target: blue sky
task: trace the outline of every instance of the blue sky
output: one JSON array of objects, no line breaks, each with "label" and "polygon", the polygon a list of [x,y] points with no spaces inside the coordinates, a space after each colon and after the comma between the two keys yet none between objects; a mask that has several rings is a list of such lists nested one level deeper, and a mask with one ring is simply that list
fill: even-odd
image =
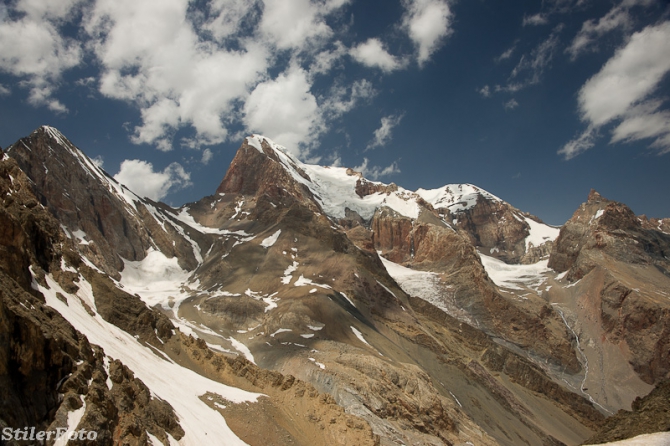
[{"label": "blue sky", "polygon": [[667,0],[549,0],[539,1],[459,0],[317,0],[10,0],[0,5],[0,146],[5,147],[45,123],[56,127],[108,171],[137,192],[176,206],[213,193],[245,135],[254,132],[272,138],[306,161],[358,168],[369,178],[396,183],[408,189],[433,188],[449,183],[471,182],[554,225],[564,223],[592,188],[651,217],[670,217],[670,76],[670,7]]}]

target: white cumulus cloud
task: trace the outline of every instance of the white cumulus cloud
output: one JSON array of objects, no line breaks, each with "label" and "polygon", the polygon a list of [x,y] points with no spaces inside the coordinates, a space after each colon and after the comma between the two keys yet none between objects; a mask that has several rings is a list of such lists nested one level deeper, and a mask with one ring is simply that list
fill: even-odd
[{"label": "white cumulus cloud", "polygon": [[249,132],[262,134],[280,143],[297,156],[304,157],[308,156],[315,142],[328,128],[329,122],[349,111],[360,101],[371,97],[376,93],[367,80],[354,81],[349,87],[335,85],[324,98],[317,98],[311,91],[311,79],[309,73],[294,62],[290,67],[275,78],[259,83],[250,94],[244,105],[244,124]]},{"label": "white cumulus cloud", "polygon": [[310,91],[311,85],[306,71],[296,65],[293,65],[274,79],[268,80],[257,85],[250,95],[244,106],[245,124],[250,131],[263,134],[285,146],[290,150],[297,154],[301,144],[308,144],[312,141],[322,124],[322,119],[316,98]]},{"label": "white cumulus cloud", "polygon": [[212,159],[214,155],[210,148],[206,148],[203,152],[202,154],[201,161],[202,164],[207,165]]},{"label": "white cumulus cloud", "polygon": [[171,134],[183,125],[193,125],[199,138],[211,144],[224,141],[228,133],[222,117],[234,112],[235,102],[248,96],[248,85],[260,79],[268,68],[268,50],[252,42],[238,50],[228,50],[199,39],[191,23],[185,19],[188,5],[187,0],[98,0],[87,16],[84,27],[92,37],[94,50],[103,67],[100,83],[100,92],[109,97],[133,102],[141,109],[142,123],[135,128],[132,142],[153,144],[164,150],[172,147]]},{"label": "white cumulus cloud", "polygon": [[191,185],[190,176],[179,163],[173,163],[168,166],[162,171],[155,171],[152,163],[136,159],[125,160],[121,163],[119,172],[114,177],[119,183],[123,184],[139,196],[146,197],[156,201],[160,200],[165,197],[168,193]]},{"label": "white cumulus cloud", "polygon": [[[370,81],[360,77],[349,78],[350,57],[364,65],[387,73],[407,67],[412,56],[420,66],[430,59],[451,31],[452,14],[446,0],[402,0],[404,11],[398,27],[407,34],[414,45],[396,53],[379,39],[373,38],[350,47],[352,20],[347,20],[346,7],[352,0],[60,0],[13,0],[0,5],[0,71],[17,78],[16,85],[0,86],[0,97],[26,88],[30,104],[61,112],[68,111],[57,95],[67,72],[77,67],[86,67],[86,77],[72,82],[71,87],[83,89],[127,104],[137,111],[139,118],[123,126],[133,143],[150,145],[167,152],[179,145],[196,149],[221,143],[250,130],[268,135],[300,156],[307,156],[338,119],[361,103],[375,96],[376,90]],[[332,71],[337,71],[329,81],[322,82]],[[203,151],[202,161],[206,162],[211,155]]]},{"label": "white cumulus cloud", "polygon": [[429,60],[431,56],[440,46],[443,40],[451,33],[452,13],[446,0],[403,0],[403,4],[405,12],[402,19],[402,25],[410,38],[414,43],[417,49],[417,61],[420,67]]},{"label": "white cumulus cloud", "polygon": [[519,106],[519,103],[513,98],[504,103],[503,106],[505,110],[509,111],[513,110]]},{"label": "white cumulus cloud", "polygon": [[[596,129],[613,122],[620,121],[618,127],[614,130],[611,142],[630,141],[647,138],[657,138],[651,145],[664,153],[670,149],[669,139],[670,129],[662,124],[667,121],[667,111],[658,111],[662,101],[650,97],[670,70],[670,21],[650,26],[631,36],[630,40],[609,59],[599,72],[587,81],[580,90],[578,100],[579,110],[583,121],[589,125],[589,129]],[[558,152],[568,159],[593,146],[593,137],[587,138],[583,135],[575,140],[569,142]],[[592,130],[587,130],[586,134],[593,134]],[[579,143],[587,140],[588,144]]]},{"label": "white cumulus cloud", "polygon": [[477,92],[482,96],[486,98],[492,97],[491,96],[492,94],[489,85],[486,85],[480,89],[476,89]]},{"label": "white cumulus cloud", "polygon": [[104,166],[104,158],[101,156],[103,155],[99,155],[95,157],[91,159],[91,160],[95,166],[102,169]]},{"label": "white cumulus cloud", "polygon": [[61,36],[57,28],[66,22],[66,18],[80,2],[79,0],[65,0],[58,2],[40,2],[28,0],[19,0],[13,6],[19,18],[15,20],[7,20],[7,6],[1,5],[0,16],[5,17],[0,23],[0,70],[26,80],[19,84],[29,89],[29,102],[36,106],[45,106],[56,112],[67,112],[67,107],[54,97],[63,73],[67,70],[78,65],[82,58],[82,49],[80,44],[75,40]]},{"label": "white cumulus cloud", "polygon": [[625,117],[612,132],[611,142],[614,143],[622,141],[627,142],[650,138],[655,138],[651,145],[652,148],[658,149],[661,154],[670,153],[670,110],[657,110],[661,105],[660,101],[652,100],[633,108],[627,112]]},{"label": "white cumulus cloud", "polygon": [[[265,134],[298,153],[313,144],[328,127],[329,121],[338,115],[328,108],[336,104],[347,110],[346,103],[330,95],[338,90],[324,93],[313,91],[314,75],[328,72],[332,65],[348,51],[335,37],[335,33],[326,22],[326,17],[347,4],[347,0],[268,0],[262,1],[214,0],[206,5],[206,11],[191,17],[188,0],[98,0],[86,16],[85,28],[93,42],[92,47],[103,68],[100,78],[100,90],[105,96],[129,102],[138,106],[142,122],[133,129],[132,141],[137,144],[148,143],[162,150],[172,150],[174,133],[187,125],[195,129],[194,145],[210,145],[220,143],[240,132],[229,133],[231,128],[243,126],[248,130]],[[288,51],[291,62],[283,66],[277,50]],[[349,84],[353,91],[359,80]],[[281,73],[270,77],[270,71]]]},{"label": "white cumulus cloud", "polygon": [[584,119],[596,125],[602,125],[624,114],[634,104],[643,99],[656,88],[658,84],[670,69],[670,22],[666,22],[660,25],[648,27],[632,36],[629,42],[614,55],[597,74],[587,81],[580,91],[579,96],[579,106]]},{"label": "white cumulus cloud", "polygon": [[260,5],[262,4],[261,0],[210,0],[206,5],[208,14],[208,18],[198,22],[198,26],[207,31],[212,33],[213,38],[219,42],[224,42],[225,40],[235,36],[240,28],[240,24],[247,20],[257,22],[258,18]]},{"label": "white cumulus cloud", "polygon": [[333,67],[343,56],[347,54],[348,50],[340,41],[336,41],[333,45],[333,50],[327,49],[320,52],[314,57],[314,61],[309,70],[312,75],[328,73]]},{"label": "white cumulus cloud", "polygon": [[[377,93],[371,82],[365,79],[361,79],[355,81],[348,86],[337,83],[331,87],[327,97],[322,102],[321,107],[321,111],[326,120],[333,120],[340,117],[350,111],[360,103],[368,100],[374,97]],[[324,132],[327,129],[323,128]]]},{"label": "white cumulus cloud", "polygon": [[270,41],[280,49],[288,49],[307,50],[320,47],[333,35],[333,31],[326,22],[325,17],[346,4],[349,0],[329,0],[314,2],[307,0],[264,0],[264,8],[260,28]]},{"label": "white cumulus cloud", "polygon": [[402,61],[388,53],[381,41],[376,38],[370,38],[365,42],[358,45],[350,50],[350,55],[358,62],[366,66],[379,68],[385,72],[390,72],[401,68],[406,64]]},{"label": "white cumulus cloud", "polygon": [[548,23],[548,19],[546,15],[541,13],[539,13],[529,16],[524,16],[523,22],[523,26],[536,26],[543,25]]}]

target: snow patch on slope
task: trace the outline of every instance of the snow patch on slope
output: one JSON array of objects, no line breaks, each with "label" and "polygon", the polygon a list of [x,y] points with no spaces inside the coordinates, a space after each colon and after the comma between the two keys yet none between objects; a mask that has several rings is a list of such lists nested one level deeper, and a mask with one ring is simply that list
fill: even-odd
[{"label": "snow patch on slope", "polygon": [[266,304],[265,313],[273,309],[278,307],[276,302],[280,300],[276,296],[279,292],[277,291],[271,294],[267,295],[261,292],[257,292],[253,291],[249,288],[243,293],[247,296],[257,300],[262,300]]},{"label": "snow patch on slope", "polygon": [[159,303],[164,309],[169,310],[168,302],[172,299],[176,300],[181,297],[181,301],[187,297],[179,292],[191,274],[181,268],[176,257],[168,258],[161,252],[150,248],[142,261],[133,261],[125,260],[120,282],[124,290],[132,294],[138,294],[150,308]]},{"label": "snow patch on slope", "polygon": [[263,137],[257,135],[253,135],[248,137],[247,136],[246,140],[248,144],[256,149],[261,153],[263,153],[262,144],[261,144]]},{"label": "snow patch on slope", "polygon": [[312,280],[301,275],[298,279],[293,285],[297,287],[302,286],[310,286],[314,285],[327,289],[332,289],[332,287],[328,285],[314,282]]},{"label": "snow patch on slope", "polygon": [[77,396],[83,404],[80,408],[72,411],[68,412],[66,433],[61,436],[52,446],[66,446],[69,440],[70,433],[75,431],[81,420],[85,412],[86,406],[86,401],[84,400],[82,401],[80,396]]},{"label": "snow patch on slope", "polygon": [[628,439],[614,442],[598,444],[601,446],[670,446],[670,432],[658,432],[660,433],[644,434]]},{"label": "snow patch on slope", "polygon": [[558,228],[537,222],[529,218],[524,217],[525,222],[529,225],[529,235],[525,238],[526,251],[527,253],[531,246],[537,247],[547,242],[552,241],[553,243],[560,233],[560,228]]},{"label": "snow patch on slope", "polygon": [[456,300],[456,293],[451,286],[444,284],[437,273],[414,270],[392,262],[381,256],[379,256],[388,273],[398,284],[404,292],[411,296],[421,298],[448,314],[462,321],[474,326],[478,326],[478,321],[470,317],[468,313],[457,305]]},{"label": "snow patch on slope", "polygon": [[[162,359],[128,333],[102,319],[97,313],[91,317],[79,299],[94,300],[93,295],[89,295],[91,287],[81,287],[75,296],[63,290],[51,276],[47,274],[46,278],[48,289],[33,281],[33,286],[45,296],[47,304],[63,315],[75,328],[87,336],[90,342],[103,348],[106,355],[120,360],[134,372],[155,395],[171,404],[174,409],[185,432],[185,437],[178,443],[184,446],[211,444],[212,439],[227,445],[245,445],[230,429],[221,415],[201,401],[199,397],[209,392],[217,394],[230,401],[239,403],[246,402],[254,402],[263,394],[248,392],[213,381],[175,363]],[[67,298],[67,304],[56,297],[57,291]],[[80,284],[86,281],[80,278]]]},{"label": "snow patch on slope", "polygon": [[359,330],[352,326],[350,326],[351,330],[360,341],[369,346],[371,346],[365,339],[363,336],[363,335]]},{"label": "snow patch on slope", "polygon": [[274,245],[278,239],[281,233],[281,229],[279,229],[272,235],[266,238],[261,242],[261,246],[268,248]]},{"label": "snow patch on slope", "polygon": [[244,355],[246,359],[255,364],[255,360],[249,348],[244,344],[231,336],[228,339],[231,343],[234,348],[239,351]]},{"label": "snow patch on slope", "polygon": [[433,272],[427,272],[414,270],[392,262],[380,256],[380,258],[390,276],[394,279],[407,294],[421,298],[439,307],[440,307],[441,297],[443,292],[439,285],[440,280],[438,274]]},{"label": "snow patch on slope", "polygon": [[246,237],[250,235],[244,231],[240,230],[236,231],[231,231],[223,229],[214,228],[208,227],[196,222],[192,215],[188,212],[190,208],[184,207],[174,217],[178,220],[190,227],[203,234],[229,235]]},{"label": "snow patch on slope", "polygon": [[299,265],[298,261],[294,261],[293,264],[288,266],[284,272],[284,274],[282,278],[281,277],[281,282],[286,285],[288,285],[292,279],[292,275],[297,269]]},{"label": "snow patch on slope", "polygon": [[495,258],[479,253],[483,265],[487,273],[491,279],[498,287],[517,290],[523,290],[522,286],[528,287],[537,291],[539,286],[547,280],[546,274],[552,271],[547,265],[549,260],[543,260],[534,264],[525,265],[515,264],[508,264]]},{"label": "snow patch on slope", "polygon": [[300,181],[310,189],[326,214],[335,218],[345,218],[345,208],[355,211],[364,219],[371,219],[378,207],[387,206],[400,214],[412,218],[418,218],[419,208],[415,198],[412,193],[401,188],[391,194],[377,193],[361,197],[355,193],[356,184],[359,179],[358,175],[349,175],[346,168],[338,167],[328,167],[303,164],[299,165],[312,181],[310,182],[299,176]]}]

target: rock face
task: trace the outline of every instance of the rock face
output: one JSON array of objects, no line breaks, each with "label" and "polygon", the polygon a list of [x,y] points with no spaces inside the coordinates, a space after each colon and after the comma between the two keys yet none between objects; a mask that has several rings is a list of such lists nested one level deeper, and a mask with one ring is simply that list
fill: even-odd
[{"label": "rock face", "polygon": [[[473,185],[449,185],[433,190],[408,191],[396,185],[369,181],[350,169],[306,165],[266,138],[256,135],[245,139],[215,194],[176,209],[138,197],[110,178],[54,128],[44,127],[13,145],[0,164],[0,342],[0,377],[6,400],[23,409],[13,416],[8,405],[0,406],[0,421],[7,425],[61,426],[79,409],[83,425],[100,431],[105,444],[194,442],[194,424],[203,432],[223,417],[236,436],[248,444],[436,445],[447,444],[579,444],[603,426],[604,411],[586,390],[587,379],[608,368],[607,356],[596,367],[584,345],[616,345],[641,379],[654,384],[667,375],[668,305],[660,298],[667,284],[665,221],[642,218],[593,194],[582,215],[565,225],[561,243],[551,244],[558,231]],[[142,361],[159,370],[188,370],[207,380],[185,412],[182,399],[167,391],[131,356],[147,354]],[[568,279],[586,278],[590,288],[579,288],[603,338],[590,337],[584,317],[558,298],[577,289],[545,267],[550,250],[554,267],[567,272]],[[214,383],[266,396],[239,403]],[[522,269],[521,285],[499,284],[500,273]],[[193,407],[206,411],[195,421],[189,416]],[[200,379],[190,374],[183,387]],[[583,226],[583,217],[597,223]],[[104,346],[90,345],[87,336]]]},{"label": "rock face", "polygon": [[46,269],[56,256],[53,245],[61,242],[59,235],[57,223],[36,199],[32,192],[30,182],[13,159],[4,156],[0,166],[0,196],[2,196],[2,207],[0,207],[0,261],[0,268],[13,278],[25,289],[29,289],[32,278],[28,269],[31,264],[38,264],[41,268]]},{"label": "rock face", "polygon": [[[472,320],[476,320],[480,328],[518,345],[573,373],[578,372],[581,367],[570,344],[570,335],[566,332],[558,314],[550,307],[542,306],[541,318],[516,303],[516,299],[506,300],[497,290],[487,275],[474,246],[483,246],[472,241],[472,232],[455,229],[448,224],[429,205],[420,212],[419,218],[413,219],[401,215],[389,208],[382,208],[375,213],[370,225],[371,237],[375,250],[388,260],[419,270],[441,273],[444,285],[449,288],[457,307],[465,310]],[[472,210],[476,216],[485,206],[494,205],[499,209],[513,209],[508,205],[487,200],[480,197]],[[518,241],[523,247],[528,234],[528,224],[515,218],[508,217],[519,225],[523,238]],[[488,224],[483,224],[472,229],[485,234]],[[494,246],[502,240],[494,237],[484,242]],[[495,219],[490,219],[491,225],[499,227]],[[503,247],[500,252],[506,254]],[[463,217],[467,220],[469,213]]]},{"label": "rock face", "polygon": [[436,190],[430,191],[419,190],[418,192],[432,207],[442,219],[448,221],[468,235],[471,243],[487,255],[511,264],[532,264],[548,257],[553,239],[557,236],[558,230],[545,224],[538,218],[515,208],[499,198],[473,185],[467,184],[448,185]]},{"label": "rock face", "polygon": [[668,319],[670,315],[670,309],[661,302],[624,285],[614,276],[608,276],[600,294],[601,300],[601,315],[603,328],[607,336],[608,341],[628,348],[631,353],[630,363],[644,382],[653,385],[661,380],[670,378],[670,323]]},{"label": "rock face", "polygon": [[554,245],[548,265],[559,272],[565,272],[567,280],[574,283],[583,280],[590,285],[582,291],[586,304],[594,307],[606,342],[614,344],[622,351],[628,352],[628,360],[641,379],[646,383],[652,385],[670,376],[670,359],[667,337],[670,332],[667,297],[670,293],[670,235],[659,229],[659,220],[652,224],[645,218],[637,217],[626,205],[605,199],[593,189],[587,199],[564,226]]},{"label": "rock face", "polygon": [[[367,221],[358,213],[349,208],[335,221],[347,230],[347,237],[363,251],[373,255],[378,252],[389,260],[423,270],[444,272],[445,283],[458,297],[458,304],[467,309],[481,327],[551,361],[571,373],[577,373],[581,367],[571,345],[569,336],[558,314],[546,305],[541,319],[499,295],[487,276],[468,232],[451,226],[430,203],[395,186],[369,182],[352,172],[346,172],[356,180],[352,187],[358,197],[362,198],[398,194],[406,205],[415,199],[419,210],[416,219],[387,206],[380,206]],[[339,259],[335,270],[321,269],[317,264],[336,265],[310,253],[331,249],[344,253],[353,252],[346,241],[330,244],[332,221],[316,219],[310,211],[325,212],[316,195],[306,184],[319,181],[312,173],[274,153],[271,144],[264,141],[251,144],[247,141],[240,149],[217,192],[224,195],[217,203],[243,204],[243,208],[250,207],[244,219],[271,225],[266,234],[281,228],[281,236],[277,244],[285,255],[291,245],[280,240],[301,240],[302,246],[309,245],[308,254],[298,248],[295,264],[306,262],[313,264],[309,271],[321,277],[336,277],[332,286],[354,301],[368,324],[391,323],[395,331],[400,326],[414,326],[415,321],[405,320],[403,312],[374,281],[388,283],[388,278],[379,267],[364,263],[352,264],[351,268],[358,272],[355,276],[346,270],[350,260]],[[380,404],[366,388],[382,389],[384,380],[371,373],[362,376],[347,370],[362,360],[352,358],[345,369],[338,365],[338,374],[360,383],[354,398],[370,411],[366,418],[380,433],[385,432],[392,438],[408,440],[386,424],[383,419],[397,417],[397,411],[375,408]],[[247,296],[214,298],[201,304],[231,323],[233,315],[250,326],[273,318],[269,315],[264,316],[262,305]],[[267,322],[267,333],[282,329],[299,330],[306,314],[284,308],[280,322]],[[190,207],[199,210],[199,221],[214,221],[210,209],[219,214],[229,212],[206,203]],[[526,230],[517,235],[525,253],[525,238],[529,235],[527,223],[509,215],[510,219]],[[241,256],[233,250],[226,259],[235,258],[237,263],[229,267],[229,277],[236,277]],[[280,265],[276,272],[292,269],[291,264],[271,256],[271,248],[267,254],[268,259]],[[372,283],[364,283],[363,270],[377,273]],[[317,244],[326,243],[320,247],[306,243],[304,237],[309,234]],[[259,254],[247,250],[242,263]],[[307,321],[314,320],[317,310],[311,308]],[[255,278],[257,284],[262,283],[262,266]],[[232,292],[235,282],[227,281],[224,286]],[[342,283],[337,279],[341,274],[349,278]],[[280,291],[280,311],[285,298]],[[349,395],[339,398],[351,404]],[[295,170],[294,175],[287,171],[288,164]],[[281,189],[276,187],[277,181],[283,181]],[[351,287],[349,280],[356,282],[357,286]],[[293,209],[288,212],[280,210],[287,207]],[[394,400],[402,400],[404,396],[398,395]],[[290,215],[302,215],[298,220]],[[452,435],[448,429],[442,435]],[[213,287],[215,282],[204,282]],[[415,404],[408,399],[405,404]]]},{"label": "rock face", "polygon": [[[168,433],[178,439],[184,435],[171,406],[165,402],[154,398],[143,382],[135,378],[132,372],[119,361],[113,361],[106,368],[104,352],[98,347],[92,347],[84,336],[79,333],[55,311],[47,307],[38,299],[22,290],[18,285],[11,286],[11,280],[3,272],[0,284],[0,325],[2,329],[2,352],[0,356],[0,388],[3,394],[0,409],[0,426],[14,428],[33,425],[37,430],[51,431],[68,426],[68,412],[86,408],[77,430],[96,431],[98,444],[105,445],[119,444],[140,445],[147,443],[147,431],[166,442]],[[109,388],[108,379],[114,384]]]},{"label": "rock face", "polygon": [[390,209],[386,208],[378,211],[373,218],[371,225],[373,243],[376,250],[379,250],[390,260],[397,263],[403,263],[410,260],[414,255],[414,223],[412,219],[399,215]]},{"label": "rock face", "polygon": [[[120,444],[146,445],[147,431],[167,442],[167,433],[178,439],[184,435],[171,406],[152,397],[148,388],[119,361],[106,365],[106,357],[99,347],[94,346],[56,311],[46,306],[43,298],[31,285],[33,278],[30,271],[34,272],[38,280],[46,274],[52,274],[68,289],[75,289],[71,273],[60,270],[61,259],[77,257],[68,247],[69,242],[62,232],[58,223],[36,199],[30,190],[30,181],[13,160],[5,158],[0,163],[0,196],[4,197],[0,213],[3,224],[2,250],[7,254],[0,264],[0,391],[2,395],[0,406],[0,426],[4,428],[35,427],[36,431],[68,427],[68,412],[85,410],[78,428],[96,432],[98,445]],[[108,377],[113,384],[109,388]]]},{"label": "rock face", "polygon": [[605,255],[615,260],[627,263],[646,265],[653,264],[669,275],[667,256],[670,251],[670,235],[658,229],[646,229],[651,225],[635,215],[626,205],[605,199],[593,189],[586,203],[582,204],[572,217],[564,226],[552,250],[549,266],[559,272],[568,271],[568,280],[578,280],[589,272],[596,263],[595,257]]},{"label": "rock face", "polygon": [[666,234],[670,234],[670,218],[652,218],[650,219],[644,215],[639,216],[642,225],[645,229],[649,229],[658,230]]},{"label": "rock face", "polygon": [[34,185],[35,194],[42,205],[46,206],[62,225],[69,229],[69,235],[79,240],[80,247],[95,264],[109,274],[116,276],[123,268],[123,260],[142,260],[149,248],[156,248],[171,257],[178,253],[181,264],[185,267],[194,267],[196,262],[190,246],[173,226],[164,224],[151,214],[157,213],[156,204],[140,198],[118,183],[95,164],[56,129],[44,125],[7,149],[9,155],[28,176]]},{"label": "rock face", "polygon": [[355,191],[358,196],[363,197],[377,193],[385,193],[387,194],[398,191],[398,186],[393,183],[386,185],[382,183],[372,182],[362,177],[362,174],[358,172],[348,171],[348,174],[359,176],[359,180],[356,182]]},{"label": "rock face", "polygon": [[457,221],[458,226],[466,231],[474,245],[482,248],[486,252],[509,263],[518,263],[526,253],[525,239],[529,234],[529,227],[527,223],[518,217],[519,211],[513,208],[506,203],[492,200],[479,196],[476,205],[453,216]]},{"label": "rock face", "polygon": [[598,444],[623,440],[647,433],[666,432],[670,431],[670,381],[666,380],[659,383],[649,394],[634,401],[631,411],[621,411],[609,418],[598,434],[588,439],[584,444]]},{"label": "rock face", "polygon": [[[262,141],[260,150],[245,140],[233,160],[225,176],[217,189],[217,194],[227,194],[250,195],[257,197],[265,197],[270,200],[275,200],[290,206],[290,202],[297,200],[304,205],[310,207],[314,206],[314,199],[309,189],[295,179],[290,172],[296,172],[300,177],[309,180],[309,176],[296,165],[291,165],[291,160],[287,158],[280,158],[266,141]],[[285,167],[289,163],[289,170]]]}]

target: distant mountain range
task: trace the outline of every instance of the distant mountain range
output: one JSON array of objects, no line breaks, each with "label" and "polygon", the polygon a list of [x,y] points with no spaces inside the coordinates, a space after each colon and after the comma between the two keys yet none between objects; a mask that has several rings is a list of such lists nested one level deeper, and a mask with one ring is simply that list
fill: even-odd
[{"label": "distant mountain range", "polygon": [[558,229],[472,184],[448,184],[438,189],[410,191],[396,185],[370,181],[351,169],[304,164],[272,140],[259,135],[247,136],[214,194],[178,208],[138,196],[108,175],[54,127],[43,126],[6,149],[0,162],[0,380],[0,428],[81,429],[98,432],[96,444],[409,445],[553,445],[611,441],[670,429],[666,384],[670,374],[670,219],[648,219],[592,191],[570,220]]}]

